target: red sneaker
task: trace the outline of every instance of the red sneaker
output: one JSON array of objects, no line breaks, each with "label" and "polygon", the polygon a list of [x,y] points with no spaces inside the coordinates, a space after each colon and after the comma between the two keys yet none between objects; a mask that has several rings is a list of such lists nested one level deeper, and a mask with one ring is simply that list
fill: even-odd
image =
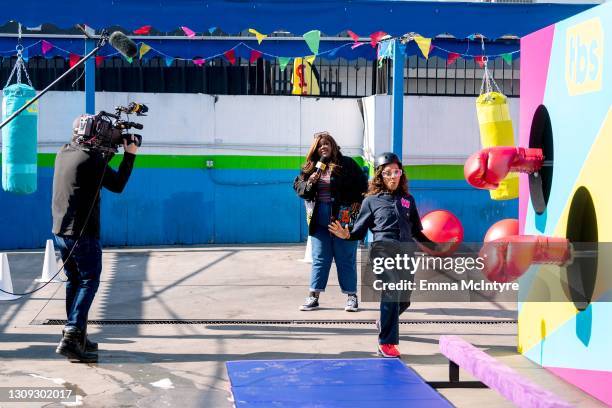
[{"label": "red sneaker", "polygon": [[378,347],[378,354],[386,358],[399,358],[400,356],[400,352],[397,346],[398,345],[390,344],[379,344]]}]

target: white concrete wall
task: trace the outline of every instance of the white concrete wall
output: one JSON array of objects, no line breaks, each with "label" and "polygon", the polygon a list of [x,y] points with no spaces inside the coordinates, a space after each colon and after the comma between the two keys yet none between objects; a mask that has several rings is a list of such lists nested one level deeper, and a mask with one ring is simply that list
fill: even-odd
[{"label": "white concrete wall", "polygon": [[[292,155],[305,154],[311,144],[313,132],[328,130],[337,140],[345,153],[351,155],[374,154],[390,149],[391,121],[391,101],[389,95],[374,96],[361,99],[304,98],[289,96],[218,96],[195,94],[109,93],[101,92],[96,95],[96,110],[104,109],[112,112],[116,105],[125,105],[132,101],[146,103],[150,108],[148,117],[131,116],[132,120],[143,124],[143,146],[141,153],[202,155],[208,154],[259,155]],[[406,96],[404,100],[404,160],[406,164],[461,163],[479,147],[479,136],[474,97]],[[50,92],[39,101],[39,152],[54,152],[70,139],[72,121],[84,110],[84,92]],[[515,132],[518,130],[518,98],[511,98],[510,106]]]},{"label": "white concrete wall", "polygon": [[[403,164],[463,164],[468,156],[481,148],[475,103],[476,97],[412,96],[406,96],[404,99]],[[391,96],[379,95],[364,98],[365,116],[364,148],[366,157],[391,149],[392,117]],[[509,98],[509,106],[513,124],[515,140],[518,141],[519,117],[519,98]]]}]

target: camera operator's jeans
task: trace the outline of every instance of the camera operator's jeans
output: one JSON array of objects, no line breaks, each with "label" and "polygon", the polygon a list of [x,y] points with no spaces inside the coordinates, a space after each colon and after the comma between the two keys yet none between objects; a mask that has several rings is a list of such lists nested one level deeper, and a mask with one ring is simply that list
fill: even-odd
[{"label": "camera operator's jeans", "polygon": [[311,236],[312,252],[313,261],[312,265],[310,289],[311,292],[324,292],[328,281],[332,260],[335,260],[339,283],[342,293],[349,294],[356,294],[357,290],[357,282],[356,257],[358,242],[346,240],[336,237],[328,231],[328,226],[331,216],[331,203],[318,202],[317,205],[317,223],[314,234]]},{"label": "camera operator's jeans", "polygon": [[[56,236],[55,240],[60,251],[62,259],[65,263],[64,270],[68,279],[66,283],[66,307],[67,321],[66,326],[73,326],[78,328],[82,331],[86,330],[89,309],[99,286],[102,267],[102,252],[99,239],[91,237],[82,237],[77,241],[69,237]],[[70,252],[76,242],[76,246],[71,255]]]}]

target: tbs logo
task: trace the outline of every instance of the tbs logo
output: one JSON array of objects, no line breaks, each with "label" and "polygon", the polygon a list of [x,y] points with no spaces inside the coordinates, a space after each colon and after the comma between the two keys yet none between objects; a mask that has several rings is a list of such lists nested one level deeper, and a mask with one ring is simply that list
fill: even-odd
[{"label": "tbs logo", "polygon": [[604,56],[604,37],[601,22],[599,18],[594,18],[567,28],[566,36],[565,77],[568,92],[570,96],[578,95],[602,90],[602,79]]}]

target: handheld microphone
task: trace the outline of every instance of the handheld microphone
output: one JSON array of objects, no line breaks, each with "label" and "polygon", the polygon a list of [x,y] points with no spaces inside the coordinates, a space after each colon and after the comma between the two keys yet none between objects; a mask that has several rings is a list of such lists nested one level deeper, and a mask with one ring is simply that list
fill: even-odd
[{"label": "handheld microphone", "polygon": [[316,172],[320,174],[320,173],[324,172],[327,168],[327,163],[329,162],[329,158],[325,157],[321,157],[323,158],[320,158],[316,165]]},{"label": "handheld microphone", "polygon": [[138,52],[138,48],[135,42],[133,41],[120,31],[115,31],[110,35],[109,40],[110,44],[126,58],[133,58],[137,56]]}]

